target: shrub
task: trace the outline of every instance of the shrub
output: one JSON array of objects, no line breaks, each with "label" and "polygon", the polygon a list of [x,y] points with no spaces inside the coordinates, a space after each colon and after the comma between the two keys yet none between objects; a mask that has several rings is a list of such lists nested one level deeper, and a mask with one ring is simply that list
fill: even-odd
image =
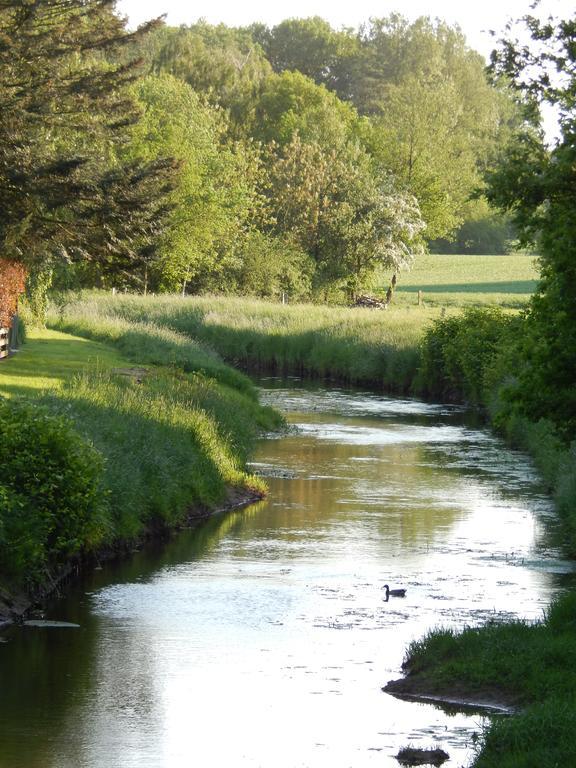
[{"label": "shrub", "polygon": [[506,315],[498,308],[470,308],[461,315],[437,320],[425,334],[421,351],[421,364],[419,388],[431,396],[446,400],[463,400],[474,406],[486,404],[487,398],[486,378],[500,347],[507,335],[514,319]]},{"label": "shrub", "polygon": [[0,567],[15,578],[34,579],[42,569],[95,543],[101,536],[103,502],[99,487],[104,462],[99,453],[82,439],[71,427],[66,419],[49,415],[41,408],[21,403],[0,401],[0,464],[2,471],[0,490]]}]

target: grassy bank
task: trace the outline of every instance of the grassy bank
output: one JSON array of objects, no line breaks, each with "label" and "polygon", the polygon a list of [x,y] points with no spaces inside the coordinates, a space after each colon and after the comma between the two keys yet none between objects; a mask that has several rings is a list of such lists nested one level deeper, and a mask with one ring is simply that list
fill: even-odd
[{"label": "grassy bank", "polygon": [[474,764],[475,768],[555,768],[574,764],[574,736],[576,726],[576,594],[572,593],[554,602],[542,622],[534,624],[518,621],[506,623],[493,623],[480,628],[469,628],[459,633],[448,630],[436,630],[409,647],[404,664],[407,675],[407,688],[452,696],[464,690],[469,698],[480,700],[489,698],[515,704],[521,708],[513,717],[496,717],[484,732]]},{"label": "grassy bank", "polygon": [[[0,363],[0,396],[15,399],[15,406],[24,398],[33,405],[23,417],[26,429],[47,417],[49,430],[71,429],[102,458],[102,474],[98,482],[98,499],[92,511],[95,523],[85,535],[65,547],[60,543],[65,533],[58,531],[58,537],[45,522],[31,533],[24,560],[17,563],[15,555],[19,545],[9,518],[0,516],[0,541],[4,578],[16,582],[37,574],[82,550],[134,539],[150,528],[174,526],[185,521],[191,508],[214,508],[225,502],[232,488],[241,493],[262,493],[262,482],[245,472],[245,462],[258,431],[279,426],[280,418],[273,410],[261,407],[250,381],[228,367],[212,352],[186,344],[174,334],[160,334],[173,353],[162,367],[142,351],[157,347],[158,341],[153,328],[139,328],[136,340],[129,357],[113,346],[50,330],[33,332],[20,354]],[[22,505],[32,491],[24,465],[11,461],[7,450],[4,476],[8,491]],[[42,493],[58,482],[59,471],[46,478]],[[134,363],[147,367],[132,376]],[[21,424],[6,439],[22,432]],[[36,447],[29,446],[31,461]],[[2,537],[3,530],[14,535]]]},{"label": "grassy bank", "polygon": [[285,305],[261,300],[226,297],[187,297],[168,296],[154,297],[126,296],[92,293],[68,304],[63,313],[50,315],[50,323],[53,327],[98,339],[98,329],[106,325],[110,337],[121,332],[127,322],[139,328],[151,323],[165,332],[175,332],[215,350],[229,363],[245,367],[326,378],[398,392],[409,391],[418,366],[418,344],[428,323],[442,313],[439,308],[406,307],[388,311],[307,305]]}]

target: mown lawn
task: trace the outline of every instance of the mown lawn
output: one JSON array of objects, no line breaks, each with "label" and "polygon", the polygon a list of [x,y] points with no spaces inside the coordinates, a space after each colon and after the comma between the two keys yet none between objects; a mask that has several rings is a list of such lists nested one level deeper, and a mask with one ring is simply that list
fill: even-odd
[{"label": "mown lawn", "polygon": [[536,257],[522,254],[500,255],[437,255],[431,254],[419,258],[411,270],[400,275],[397,288],[396,301],[401,306],[417,303],[417,292],[422,289],[424,302],[430,306],[454,307],[496,305],[504,307],[517,308],[524,306],[535,289],[538,276]]},{"label": "mown lawn", "polygon": [[46,390],[61,389],[65,382],[82,373],[108,370],[117,367],[132,365],[114,349],[97,342],[63,333],[50,329],[33,329],[28,332],[26,344],[18,353],[9,358],[0,361],[0,395],[7,397],[16,395],[32,397]]}]

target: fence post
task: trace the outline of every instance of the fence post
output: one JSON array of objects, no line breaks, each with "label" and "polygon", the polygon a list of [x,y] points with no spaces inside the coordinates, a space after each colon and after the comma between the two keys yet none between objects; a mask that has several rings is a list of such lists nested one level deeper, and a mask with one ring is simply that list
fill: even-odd
[{"label": "fence post", "polygon": [[19,320],[18,315],[16,312],[12,318],[11,326],[9,330],[9,352],[15,352],[19,351]]},{"label": "fence post", "polygon": [[0,328],[0,359],[8,357],[9,351],[9,328]]}]

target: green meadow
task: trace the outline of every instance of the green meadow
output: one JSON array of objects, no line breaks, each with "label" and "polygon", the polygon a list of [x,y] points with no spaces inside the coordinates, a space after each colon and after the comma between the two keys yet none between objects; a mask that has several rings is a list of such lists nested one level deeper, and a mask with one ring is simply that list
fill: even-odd
[{"label": "green meadow", "polygon": [[395,301],[401,306],[417,303],[419,289],[426,305],[450,307],[485,306],[496,305],[509,308],[522,308],[535,290],[538,277],[536,256],[520,254],[498,255],[442,255],[428,254],[418,259],[411,271],[400,274]]},{"label": "green meadow", "polygon": [[[179,295],[142,296],[91,291],[68,299],[60,311],[51,313],[49,322],[55,328],[89,338],[116,342],[125,353],[138,347],[140,359],[148,359],[151,354],[157,363],[173,359],[174,349],[168,350],[159,334],[177,333],[189,343],[214,351],[232,365],[255,370],[267,370],[336,380],[401,393],[412,392],[419,368],[419,346],[426,330],[436,319],[471,306],[497,306],[513,312],[524,306],[536,284],[536,268],[532,256],[445,256],[429,255],[420,259],[411,272],[401,273],[393,302],[387,310],[316,304],[282,303],[262,299],[225,296],[189,296],[184,298]],[[139,329],[148,333],[153,325],[156,340],[153,348],[143,349],[136,339]],[[423,291],[423,305],[417,305],[418,289]],[[125,335],[127,324],[132,328],[130,336]]]}]

